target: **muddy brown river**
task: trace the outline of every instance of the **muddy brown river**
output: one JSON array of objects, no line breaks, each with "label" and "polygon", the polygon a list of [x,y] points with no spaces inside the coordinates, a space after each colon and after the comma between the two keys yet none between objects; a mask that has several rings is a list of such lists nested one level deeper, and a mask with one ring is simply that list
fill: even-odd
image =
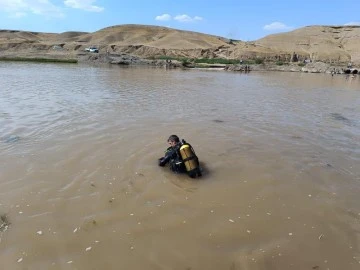
[{"label": "muddy brown river", "polygon": [[[179,270],[261,269],[360,269],[360,76],[288,73],[240,73],[194,70],[189,71],[148,68],[123,68],[116,66],[99,66],[17,63],[0,62],[0,216],[0,268],[13,270],[64,269],[171,269]],[[168,168],[157,167],[157,160],[168,146],[165,140],[173,133],[191,143],[200,159],[204,177],[197,180],[171,173]]]}]

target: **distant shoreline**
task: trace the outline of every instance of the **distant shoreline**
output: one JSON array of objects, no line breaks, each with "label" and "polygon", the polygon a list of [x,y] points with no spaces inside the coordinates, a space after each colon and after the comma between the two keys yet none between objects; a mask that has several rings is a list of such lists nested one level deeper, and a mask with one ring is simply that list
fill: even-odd
[{"label": "distant shoreline", "polygon": [[82,63],[87,64],[109,64],[129,66],[151,66],[169,68],[178,68],[204,70],[220,70],[238,72],[271,71],[293,72],[312,73],[345,74],[356,74],[360,73],[359,68],[353,68],[351,69],[345,66],[333,65],[321,62],[309,63],[298,62],[290,63],[278,63],[266,62],[259,64],[210,64],[200,63],[198,64],[189,62],[183,63],[177,60],[151,59],[146,59],[128,54],[84,53],[73,54],[59,53],[54,54],[44,53],[45,54],[38,53],[34,54],[30,53],[15,53],[15,52],[0,56],[0,61],[26,62],[49,63],[67,63],[71,64]]},{"label": "distant shoreline", "polygon": [[29,57],[0,57],[0,61],[15,62],[30,62],[49,63],[78,63],[78,60],[76,59],[60,59],[54,58],[36,57],[33,58]]}]

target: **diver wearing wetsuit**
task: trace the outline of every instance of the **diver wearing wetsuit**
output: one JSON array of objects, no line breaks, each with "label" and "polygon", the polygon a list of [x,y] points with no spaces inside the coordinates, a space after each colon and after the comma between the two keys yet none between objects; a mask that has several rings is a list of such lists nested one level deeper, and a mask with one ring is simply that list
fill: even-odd
[{"label": "diver wearing wetsuit", "polygon": [[181,143],[178,136],[174,135],[171,135],[168,140],[169,145],[170,145],[165,152],[165,156],[159,159],[159,166],[165,166],[168,162],[171,170],[176,173],[182,173],[186,172],[186,169],[181,157],[180,152]]}]

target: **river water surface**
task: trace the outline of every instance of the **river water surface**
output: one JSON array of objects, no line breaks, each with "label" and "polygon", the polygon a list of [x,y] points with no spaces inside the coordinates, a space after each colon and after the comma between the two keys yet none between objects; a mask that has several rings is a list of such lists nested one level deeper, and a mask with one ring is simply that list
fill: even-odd
[{"label": "river water surface", "polygon": [[[255,73],[245,74],[216,71],[186,71],[144,68],[96,67],[92,66],[18,63],[0,63],[0,212],[11,224],[0,232],[0,264],[2,269],[226,269],[360,269],[360,76],[350,77],[319,74],[280,73]],[[167,168],[157,167],[157,161],[167,147],[166,140],[170,134],[177,134],[192,144],[201,162],[203,177],[195,181],[183,175],[174,175]]]}]

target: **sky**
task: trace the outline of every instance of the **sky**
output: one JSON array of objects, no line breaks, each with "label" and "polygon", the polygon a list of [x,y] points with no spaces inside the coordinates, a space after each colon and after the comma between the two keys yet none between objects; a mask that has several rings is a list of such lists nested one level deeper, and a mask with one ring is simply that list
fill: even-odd
[{"label": "sky", "polygon": [[135,24],[163,26],[183,30],[199,32],[238,40],[249,41],[255,40],[270,34],[294,30],[305,26],[314,25],[360,25],[360,0],[337,1],[333,0],[238,0],[107,0],[0,0],[0,29],[58,33],[73,31],[94,32],[106,27],[125,24]]}]

